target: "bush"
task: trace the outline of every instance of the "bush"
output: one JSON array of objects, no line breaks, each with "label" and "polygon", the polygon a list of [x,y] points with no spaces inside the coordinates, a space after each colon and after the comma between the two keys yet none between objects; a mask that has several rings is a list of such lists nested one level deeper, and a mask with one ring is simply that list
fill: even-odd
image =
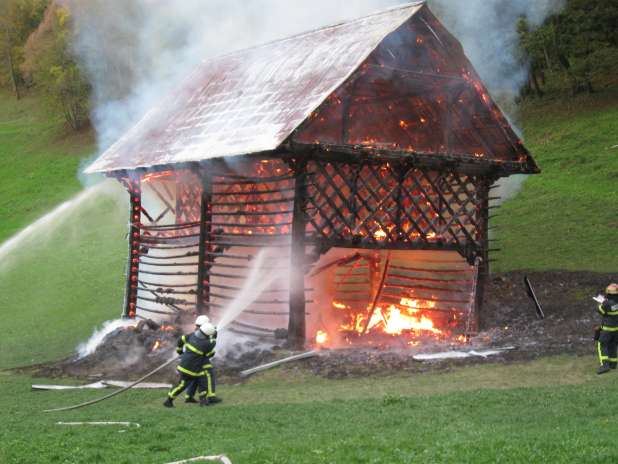
[{"label": "bush", "polygon": [[24,50],[24,62],[21,67],[22,71],[28,80],[36,86],[42,88],[50,106],[62,112],[67,122],[73,129],[77,130],[88,125],[90,85],[82,75],[76,62],[70,50],[70,42],[72,38],[70,13],[67,9],[56,4],[51,4],[46,11],[43,21],[37,30],[29,37]]}]

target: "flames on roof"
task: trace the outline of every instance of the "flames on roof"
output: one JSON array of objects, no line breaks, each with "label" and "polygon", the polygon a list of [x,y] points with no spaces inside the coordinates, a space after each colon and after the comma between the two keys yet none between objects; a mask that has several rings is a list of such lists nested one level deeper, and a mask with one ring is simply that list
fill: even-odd
[{"label": "flames on roof", "polygon": [[538,172],[537,167],[486,90],[457,42],[422,2],[408,5],[205,61],[190,74],[176,92],[164,99],[88,168],[87,173],[149,168],[264,152],[301,145],[366,148],[390,150],[399,154],[414,153],[485,160],[489,163],[509,163],[518,165],[511,172]]}]

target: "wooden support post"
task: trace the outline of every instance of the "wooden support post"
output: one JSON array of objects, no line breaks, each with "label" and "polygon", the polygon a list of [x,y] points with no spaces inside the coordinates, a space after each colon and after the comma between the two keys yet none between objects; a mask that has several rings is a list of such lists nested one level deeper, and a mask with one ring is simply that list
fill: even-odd
[{"label": "wooden support post", "polygon": [[127,280],[125,294],[125,302],[122,317],[127,318],[134,319],[136,315],[136,310],[138,289],[139,269],[141,241],[141,214],[142,210],[141,199],[142,194],[141,189],[141,177],[132,177],[127,180],[127,187],[130,197],[129,236],[129,252],[127,268]]},{"label": "wooden support post", "polygon": [[479,264],[475,305],[475,320],[476,330],[480,330],[484,328],[485,322],[485,316],[483,310],[483,303],[485,296],[486,285],[489,280],[489,208],[489,192],[491,184],[493,183],[491,179],[482,179],[477,186],[477,193],[479,196],[479,230],[477,231],[480,245],[479,256],[477,261]]},{"label": "wooden support post", "polygon": [[397,175],[398,187],[396,199],[397,208],[396,217],[396,224],[395,222],[397,239],[399,241],[405,241],[405,232],[403,228],[404,219],[403,217],[404,213],[403,200],[403,187],[406,178],[412,168],[404,164],[399,166]]},{"label": "wooden support post", "polygon": [[201,199],[200,228],[199,257],[197,291],[197,314],[203,314],[209,312],[210,306],[210,269],[215,258],[210,256],[212,250],[212,177],[208,165],[200,170],[199,174],[202,186]]},{"label": "wooden support post", "polygon": [[307,193],[307,160],[297,160],[294,166],[295,176],[295,191],[293,215],[290,272],[289,305],[288,343],[295,349],[303,349],[306,338],[305,301],[305,237]]}]

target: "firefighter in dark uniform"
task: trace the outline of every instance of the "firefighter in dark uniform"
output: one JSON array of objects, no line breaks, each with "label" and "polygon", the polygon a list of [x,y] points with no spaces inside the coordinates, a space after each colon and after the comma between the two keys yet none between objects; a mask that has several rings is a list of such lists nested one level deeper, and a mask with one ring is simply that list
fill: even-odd
[{"label": "firefighter in dark uniform", "polygon": [[201,406],[205,406],[216,403],[220,401],[214,393],[211,375],[212,365],[209,358],[214,355],[214,351],[216,343],[213,336],[216,332],[215,326],[209,323],[206,323],[193,333],[187,337],[184,345],[183,350],[177,370],[180,376],[179,383],[173,387],[168,393],[168,397],[164,403],[165,407],[173,407],[173,401],[188,385],[192,381],[196,381],[199,400]]},{"label": "firefighter in dark uniform", "polygon": [[605,293],[605,298],[603,302],[599,304],[598,310],[602,317],[600,331],[597,343],[597,351],[601,365],[597,371],[598,374],[603,374],[608,372],[618,366],[618,284],[613,283],[608,286]]},{"label": "firefighter in dark uniform", "polygon": [[[183,394],[186,403],[198,403],[194,398],[197,388],[197,383],[195,380],[191,380],[185,388],[185,393]],[[178,339],[176,351],[178,355],[182,355],[184,346],[188,338],[192,334],[187,334],[182,336]],[[195,330],[199,330],[202,325],[210,322],[209,316],[203,315],[199,315],[195,321]]]},{"label": "firefighter in dark uniform", "polygon": [[[209,402],[212,404],[220,401],[220,399],[216,398],[216,383],[215,372],[211,362],[210,361],[203,367],[210,381]],[[196,381],[191,381],[186,387],[183,394],[186,403],[198,403],[194,398],[198,385]],[[181,355],[188,336],[183,336],[178,340],[177,353]],[[218,333],[215,326],[215,331],[212,337],[216,345]],[[214,349],[209,357],[210,358],[214,357]]]}]

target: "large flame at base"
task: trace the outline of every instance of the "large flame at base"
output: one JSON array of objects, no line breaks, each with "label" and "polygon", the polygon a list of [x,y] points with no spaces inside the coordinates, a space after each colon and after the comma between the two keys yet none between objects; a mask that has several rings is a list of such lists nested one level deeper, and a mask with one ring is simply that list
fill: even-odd
[{"label": "large flame at base", "polygon": [[[398,304],[392,304],[387,307],[376,306],[371,316],[365,312],[346,315],[347,321],[339,326],[339,331],[346,332],[353,332],[361,335],[373,333],[380,333],[395,336],[406,335],[415,337],[422,336],[444,337],[450,334],[441,329],[437,328],[433,320],[424,312],[435,308],[437,302],[428,300],[417,300],[403,297]],[[350,309],[348,306],[333,301],[333,307],[342,310]]]}]

